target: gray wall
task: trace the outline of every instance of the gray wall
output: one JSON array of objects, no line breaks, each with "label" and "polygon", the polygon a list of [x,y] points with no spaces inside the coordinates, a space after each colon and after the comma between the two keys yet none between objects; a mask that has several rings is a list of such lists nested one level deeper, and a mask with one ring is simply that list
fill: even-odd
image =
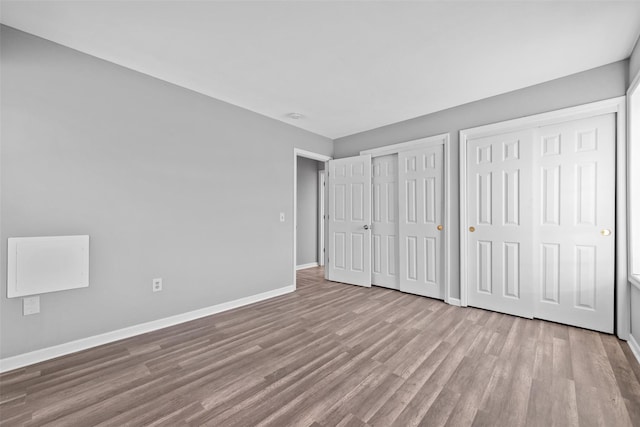
[{"label": "gray wall", "polygon": [[297,243],[296,247],[297,255],[297,265],[302,265],[312,263],[318,261],[317,251],[318,239],[318,171],[320,162],[302,157],[298,157],[297,166]]},{"label": "gray wall", "polygon": [[630,77],[630,81],[634,79],[634,78],[640,70],[640,39],[638,39],[630,57],[630,65],[629,69],[630,71],[629,75]]},{"label": "gray wall", "polygon": [[[6,357],[291,285],[293,262],[293,148],[297,147],[331,156],[331,140],[6,27],[1,28],[1,222],[0,357]],[[90,234],[90,288],[41,295],[41,314],[22,317],[22,299],[6,299],[6,249],[7,237]],[[164,278],[164,292],[151,293],[151,281],[155,276]],[[286,223],[279,222],[279,212],[286,213]]]},{"label": "gray wall", "polygon": [[[458,132],[464,129],[592,102],[618,96],[625,94],[630,61],[625,60],[591,70],[482,100],[369,131],[337,139],[334,144],[334,157],[338,158],[356,155],[363,150],[449,132],[451,137],[451,170],[453,197],[451,204],[452,212],[458,212],[458,168]],[[452,244],[451,269],[452,297],[459,298],[459,218],[455,218],[454,223],[450,225]]]}]

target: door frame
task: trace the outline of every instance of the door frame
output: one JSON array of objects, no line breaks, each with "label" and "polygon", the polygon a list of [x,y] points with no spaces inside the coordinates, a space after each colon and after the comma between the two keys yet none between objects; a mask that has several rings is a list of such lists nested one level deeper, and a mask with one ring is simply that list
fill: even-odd
[{"label": "door frame", "polygon": [[447,304],[460,305],[459,300],[450,296],[451,281],[451,267],[450,263],[451,255],[451,227],[453,223],[452,212],[450,206],[452,196],[451,191],[451,173],[450,136],[449,132],[436,135],[417,139],[404,142],[361,151],[359,155],[369,154],[374,157],[396,154],[403,151],[408,151],[442,145],[444,154],[443,163],[443,169],[444,191],[443,195],[444,207],[444,258],[444,272],[443,276],[445,293],[444,300]]},{"label": "door frame", "polygon": [[611,113],[616,113],[616,208],[615,277],[615,327],[617,336],[624,340],[628,340],[630,327],[629,288],[627,281],[627,241],[626,178],[626,97],[622,96],[577,106],[553,111],[462,130],[459,133],[459,152],[460,190],[459,194],[460,218],[460,301],[462,306],[467,306],[468,298],[467,263],[467,197],[467,148],[468,140],[486,136],[528,129]]},{"label": "door frame", "polygon": [[317,261],[319,266],[325,266],[325,235],[324,237],[325,229],[324,225],[325,217],[325,181],[326,177],[325,170],[319,170],[318,173],[318,252]]},{"label": "door frame", "polygon": [[293,219],[292,224],[293,230],[293,249],[291,262],[292,270],[292,282],[294,289],[297,289],[296,273],[297,241],[297,161],[298,157],[306,158],[318,161],[325,162],[332,160],[332,157],[318,153],[313,152],[297,148],[293,148]]}]

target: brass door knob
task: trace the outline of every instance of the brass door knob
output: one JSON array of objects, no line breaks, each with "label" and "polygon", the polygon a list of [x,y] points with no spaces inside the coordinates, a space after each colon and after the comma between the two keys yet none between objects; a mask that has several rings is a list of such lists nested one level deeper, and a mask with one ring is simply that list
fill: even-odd
[{"label": "brass door knob", "polygon": [[609,229],[605,229],[601,230],[600,234],[603,236],[607,236],[611,235],[611,230]]},{"label": "brass door knob", "polygon": [[437,230],[441,231],[442,229],[443,231],[443,226],[442,225],[438,225],[437,228]]},{"label": "brass door knob", "polygon": [[469,231],[471,232],[475,232],[475,227],[471,226],[470,228],[469,226]]}]

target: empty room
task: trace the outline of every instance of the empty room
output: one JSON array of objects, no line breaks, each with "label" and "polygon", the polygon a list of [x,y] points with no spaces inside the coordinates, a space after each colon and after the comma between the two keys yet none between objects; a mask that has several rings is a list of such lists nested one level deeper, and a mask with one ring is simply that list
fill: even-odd
[{"label": "empty room", "polygon": [[299,426],[303,427],[410,426],[640,426],[640,1],[414,1],[0,0],[0,426]]}]

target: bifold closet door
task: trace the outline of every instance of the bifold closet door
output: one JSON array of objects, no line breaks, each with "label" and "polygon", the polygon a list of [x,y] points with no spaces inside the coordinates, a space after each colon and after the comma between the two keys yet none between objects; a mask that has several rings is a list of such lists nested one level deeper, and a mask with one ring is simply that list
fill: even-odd
[{"label": "bifold closet door", "polygon": [[397,272],[398,258],[398,228],[397,215],[398,207],[397,188],[398,154],[374,157],[372,163],[372,196],[373,200],[372,221],[372,284],[389,288],[398,289],[398,276]]},{"label": "bifold closet door", "polygon": [[614,324],[615,242],[615,150],[616,143],[615,115],[610,114],[538,128],[535,149],[537,160],[534,178],[537,187],[534,192],[536,213],[534,264],[537,289],[535,317],[591,329],[612,333]]},{"label": "bifold closet door", "polygon": [[467,230],[462,230],[467,240],[467,285],[468,305],[529,318],[533,318],[533,277],[532,212],[531,199],[533,159],[532,154],[533,130],[476,138],[467,141]]},{"label": "bifold closet door", "polygon": [[328,161],[329,211],[327,225],[329,233],[329,256],[325,267],[328,279],[339,282],[370,287],[371,283],[371,209],[372,205],[371,194],[371,155],[363,155],[354,157]]},{"label": "bifold closet door", "polygon": [[430,148],[403,152],[398,154],[399,210],[399,285],[401,291],[442,299],[444,298],[444,288],[443,271],[444,265],[443,242],[443,184],[443,145],[438,145]]}]

